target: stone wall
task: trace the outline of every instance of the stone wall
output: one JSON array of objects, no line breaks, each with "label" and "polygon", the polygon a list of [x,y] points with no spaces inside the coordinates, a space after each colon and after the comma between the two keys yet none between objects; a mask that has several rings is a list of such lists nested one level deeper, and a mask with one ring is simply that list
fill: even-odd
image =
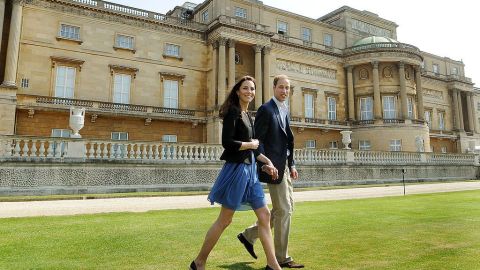
[{"label": "stone wall", "polygon": [[[117,162],[65,163],[40,163],[10,162],[0,163],[0,196],[15,195],[83,194],[152,191],[169,191],[208,190],[214,182],[223,163],[218,161],[206,162],[172,162],[168,164],[155,164]],[[402,182],[402,169],[406,169],[405,180],[410,182],[425,181],[459,180],[478,179],[478,167],[470,165],[435,166],[431,165],[407,165],[403,166],[393,165],[348,166],[344,165],[297,165],[300,177],[294,184],[296,187],[386,183]]]}]

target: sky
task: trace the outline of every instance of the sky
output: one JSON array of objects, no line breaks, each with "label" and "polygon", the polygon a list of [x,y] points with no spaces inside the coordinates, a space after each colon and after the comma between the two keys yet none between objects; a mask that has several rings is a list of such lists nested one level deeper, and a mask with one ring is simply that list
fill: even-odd
[{"label": "sky", "polygon": [[[332,11],[345,5],[360,10],[366,10],[377,14],[382,18],[392,21],[397,24],[397,41],[404,43],[411,44],[426,52],[443,57],[447,57],[454,60],[461,61],[465,64],[465,76],[471,78],[476,87],[480,87],[480,49],[474,39],[479,25],[477,17],[479,13],[474,0],[458,0],[454,1],[440,0],[435,1],[409,0],[395,0],[391,1],[371,0],[335,0],[331,1],[311,0],[262,0],[263,4],[285,10],[315,19],[327,14]],[[178,0],[108,0],[115,3],[165,14],[169,10],[178,5],[182,5],[186,1]],[[189,2],[198,3],[204,2],[201,0],[189,0]]]}]

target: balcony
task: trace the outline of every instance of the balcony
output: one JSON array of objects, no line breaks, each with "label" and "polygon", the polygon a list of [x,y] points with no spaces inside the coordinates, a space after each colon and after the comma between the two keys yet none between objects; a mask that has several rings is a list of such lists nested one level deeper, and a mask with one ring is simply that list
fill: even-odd
[{"label": "balcony", "polygon": [[159,23],[183,27],[187,27],[193,29],[201,31],[205,31],[207,28],[207,26],[203,24],[194,21],[182,19],[181,18],[168,16],[163,14],[144,10],[114,3],[101,0],[58,0],[54,2],[59,2],[74,5],[87,7],[90,9],[95,9],[100,10],[105,12],[116,13],[123,16],[127,15],[132,17],[139,18],[143,20],[148,20]]},{"label": "balcony", "polygon": [[363,52],[372,51],[385,51],[396,50],[412,52],[418,54],[420,54],[420,50],[416,47],[412,45],[403,43],[383,42],[377,42],[379,43],[374,43],[364,44],[347,48],[342,51],[347,55],[354,54],[360,52],[365,53]]},{"label": "balcony", "polygon": [[315,50],[332,53],[339,55],[342,54],[342,50],[334,47],[311,41],[305,40],[284,34],[277,33],[271,38],[277,41],[288,45],[292,45],[310,50],[314,49]]},{"label": "balcony", "polygon": [[258,31],[263,32],[269,32],[270,27],[266,25],[261,24],[244,19],[236,17],[232,17],[224,15],[221,15],[218,20],[219,23],[224,24],[235,26],[236,26],[240,28]]},{"label": "balcony", "polygon": [[17,95],[17,108],[24,109],[37,109],[44,110],[46,109],[68,111],[71,106],[80,107],[85,107],[88,113],[105,114],[105,115],[112,114],[136,117],[171,120],[182,121],[188,121],[200,123],[206,123],[206,113],[202,111],[186,109],[180,109],[160,107],[131,104],[116,103],[97,101],[73,99],[31,95]]}]

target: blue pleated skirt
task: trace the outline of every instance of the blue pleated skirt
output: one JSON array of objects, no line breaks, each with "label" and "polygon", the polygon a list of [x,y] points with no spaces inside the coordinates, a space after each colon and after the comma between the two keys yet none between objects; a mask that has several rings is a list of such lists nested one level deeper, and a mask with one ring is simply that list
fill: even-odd
[{"label": "blue pleated skirt", "polygon": [[221,204],[222,206],[236,211],[253,210],[260,208],[266,205],[265,195],[261,184],[258,179],[255,160],[252,164],[240,163],[233,163],[229,162],[225,163],[216,180],[208,196],[208,199],[212,205],[215,203]]}]

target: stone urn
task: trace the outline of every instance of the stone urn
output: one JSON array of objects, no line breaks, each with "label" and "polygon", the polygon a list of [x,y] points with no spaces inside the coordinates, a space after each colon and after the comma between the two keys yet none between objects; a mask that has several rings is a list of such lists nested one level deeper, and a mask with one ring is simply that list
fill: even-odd
[{"label": "stone urn", "polygon": [[352,149],[349,146],[349,145],[351,142],[351,135],[352,131],[346,130],[340,132],[342,135],[342,142],[344,145],[344,149]]},{"label": "stone urn", "polygon": [[78,131],[84,127],[85,112],[85,108],[80,108],[70,107],[70,112],[69,125],[73,132],[70,137],[73,138],[81,138],[81,136]]}]

